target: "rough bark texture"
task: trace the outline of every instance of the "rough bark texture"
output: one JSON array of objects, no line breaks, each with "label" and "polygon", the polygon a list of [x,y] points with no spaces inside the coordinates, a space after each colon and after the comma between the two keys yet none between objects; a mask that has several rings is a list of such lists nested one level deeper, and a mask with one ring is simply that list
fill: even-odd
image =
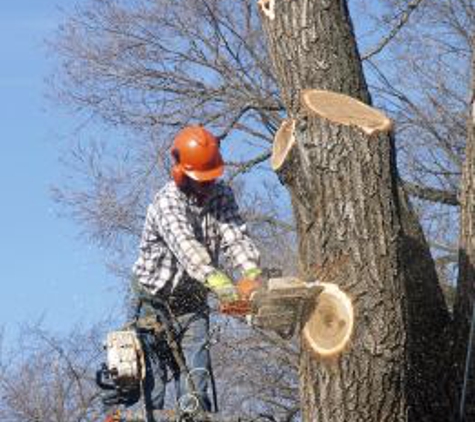
[{"label": "rough bark texture", "polygon": [[[463,172],[460,199],[461,205],[459,255],[459,272],[456,301],[454,308],[454,329],[455,337],[453,358],[454,372],[457,382],[455,386],[457,399],[461,397],[462,390],[469,333],[475,296],[475,54],[472,59],[472,85],[471,108],[468,120],[468,136],[466,150],[466,158]],[[475,420],[475,348],[472,348],[472,359],[466,393],[466,421]]]},{"label": "rough bark texture", "polygon": [[363,74],[346,3],[342,0],[276,0],[275,5],[275,20],[270,20],[263,16],[263,22],[283,100],[291,117],[297,119],[295,134],[297,142],[278,174],[290,192],[298,232],[301,275],[311,281],[320,268],[343,254],[349,257],[333,280],[352,295],[356,311],[356,325],[351,349],[334,362],[320,362],[304,349],[301,359],[303,413],[305,421],[446,421],[443,411],[435,406],[441,401],[438,393],[439,359],[443,336],[448,319],[433,264],[421,230],[402,192],[398,188],[392,136],[383,135],[370,139],[359,130],[332,124],[319,118],[306,115],[300,104],[300,91],[309,88],[329,90],[346,94],[368,103],[370,99]]},{"label": "rough bark texture", "polygon": [[399,239],[399,263],[404,275],[404,287],[406,294],[401,305],[405,307],[405,330],[407,338],[407,352],[405,365],[408,369],[405,388],[409,406],[406,421],[449,421],[451,404],[450,395],[450,380],[453,375],[449,370],[449,347],[451,322],[441,287],[438,282],[434,263],[427,243],[417,217],[411,208],[404,190],[399,189],[400,218],[402,229]]}]

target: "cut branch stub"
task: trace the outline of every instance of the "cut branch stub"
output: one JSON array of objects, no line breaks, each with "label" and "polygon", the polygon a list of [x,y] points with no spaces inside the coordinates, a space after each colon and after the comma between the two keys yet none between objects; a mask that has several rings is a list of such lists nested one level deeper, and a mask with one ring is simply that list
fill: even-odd
[{"label": "cut branch stub", "polygon": [[285,119],[276,133],[274,138],[272,154],[271,159],[271,165],[273,170],[276,171],[280,169],[285,161],[291,149],[295,142],[294,132],[296,121],[295,119]]},{"label": "cut branch stub", "polygon": [[384,114],[378,110],[361,102],[349,96],[329,91],[308,89],[302,91],[301,98],[302,105],[311,113],[315,114],[332,122],[350,126],[354,126],[358,127],[370,136],[382,132],[389,132],[392,128],[392,121]]},{"label": "cut branch stub", "polygon": [[260,7],[262,12],[265,16],[271,20],[274,20],[275,18],[274,8],[275,4],[275,0],[259,0],[258,3],[259,7]]},{"label": "cut branch stub", "polygon": [[353,332],[354,320],[354,313],[352,303],[348,296],[333,283],[319,283],[323,290],[317,298],[315,307],[311,311],[303,328],[303,338],[307,346],[317,357],[326,358],[332,358],[338,356],[347,346]]}]

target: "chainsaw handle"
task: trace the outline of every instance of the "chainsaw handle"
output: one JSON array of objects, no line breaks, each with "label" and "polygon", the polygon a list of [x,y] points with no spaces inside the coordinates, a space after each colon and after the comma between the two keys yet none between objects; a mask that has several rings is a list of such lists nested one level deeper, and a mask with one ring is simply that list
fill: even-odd
[{"label": "chainsaw handle", "polygon": [[239,317],[243,317],[251,314],[251,304],[249,300],[244,299],[240,299],[232,302],[224,303],[220,304],[220,313],[225,315]]},{"label": "chainsaw handle", "polygon": [[220,308],[220,313],[231,316],[242,317],[252,314],[252,299],[254,295],[263,285],[263,281],[261,277],[255,278],[244,277],[238,281],[235,286],[239,298],[236,300],[231,302],[221,303]]},{"label": "chainsaw handle", "polygon": [[235,286],[239,299],[231,302],[221,303],[219,309],[222,314],[230,316],[243,317],[253,314],[252,305],[254,295],[266,285],[265,279],[261,276],[258,277],[254,278],[244,277],[237,282]]}]

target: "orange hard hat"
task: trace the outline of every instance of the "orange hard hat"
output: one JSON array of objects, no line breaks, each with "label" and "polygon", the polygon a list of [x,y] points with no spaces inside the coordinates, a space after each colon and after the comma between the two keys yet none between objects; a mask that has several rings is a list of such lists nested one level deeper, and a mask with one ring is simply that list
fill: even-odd
[{"label": "orange hard hat", "polygon": [[183,173],[191,179],[204,182],[214,180],[223,174],[224,168],[224,164],[220,152],[218,139],[214,136],[202,126],[188,126],[180,131],[176,136],[171,151],[176,160],[174,172]]}]

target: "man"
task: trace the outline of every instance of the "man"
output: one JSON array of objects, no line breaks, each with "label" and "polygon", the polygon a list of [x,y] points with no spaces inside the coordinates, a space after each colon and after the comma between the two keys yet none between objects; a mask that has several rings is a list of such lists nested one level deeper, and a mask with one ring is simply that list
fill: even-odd
[{"label": "man", "polygon": [[207,292],[212,291],[222,303],[230,303],[238,298],[232,279],[221,269],[219,258],[221,253],[243,277],[253,279],[259,278],[259,252],[247,234],[245,224],[240,216],[232,190],[217,179],[223,174],[224,165],[219,148],[219,141],[209,132],[201,126],[190,126],[179,132],[174,141],[171,151],[174,162],[172,170],[172,180],[161,189],[148,209],[140,246],[140,255],[134,266],[133,271],[140,287],[152,296],[166,302],[176,323],[174,329],[191,377],[191,382],[183,373],[179,373],[176,360],[172,358],[164,340],[155,341],[149,338],[144,342],[147,359],[147,371],[145,383],[146,406],[150,410],[163,408],[168,366],[172,370],[176,385],[178,405],[193,407],[193,397],[205,411],[211,411],[211,404],[207,393],[210,367],[210,357],[208,347],[209,310],[207,302]]}]

